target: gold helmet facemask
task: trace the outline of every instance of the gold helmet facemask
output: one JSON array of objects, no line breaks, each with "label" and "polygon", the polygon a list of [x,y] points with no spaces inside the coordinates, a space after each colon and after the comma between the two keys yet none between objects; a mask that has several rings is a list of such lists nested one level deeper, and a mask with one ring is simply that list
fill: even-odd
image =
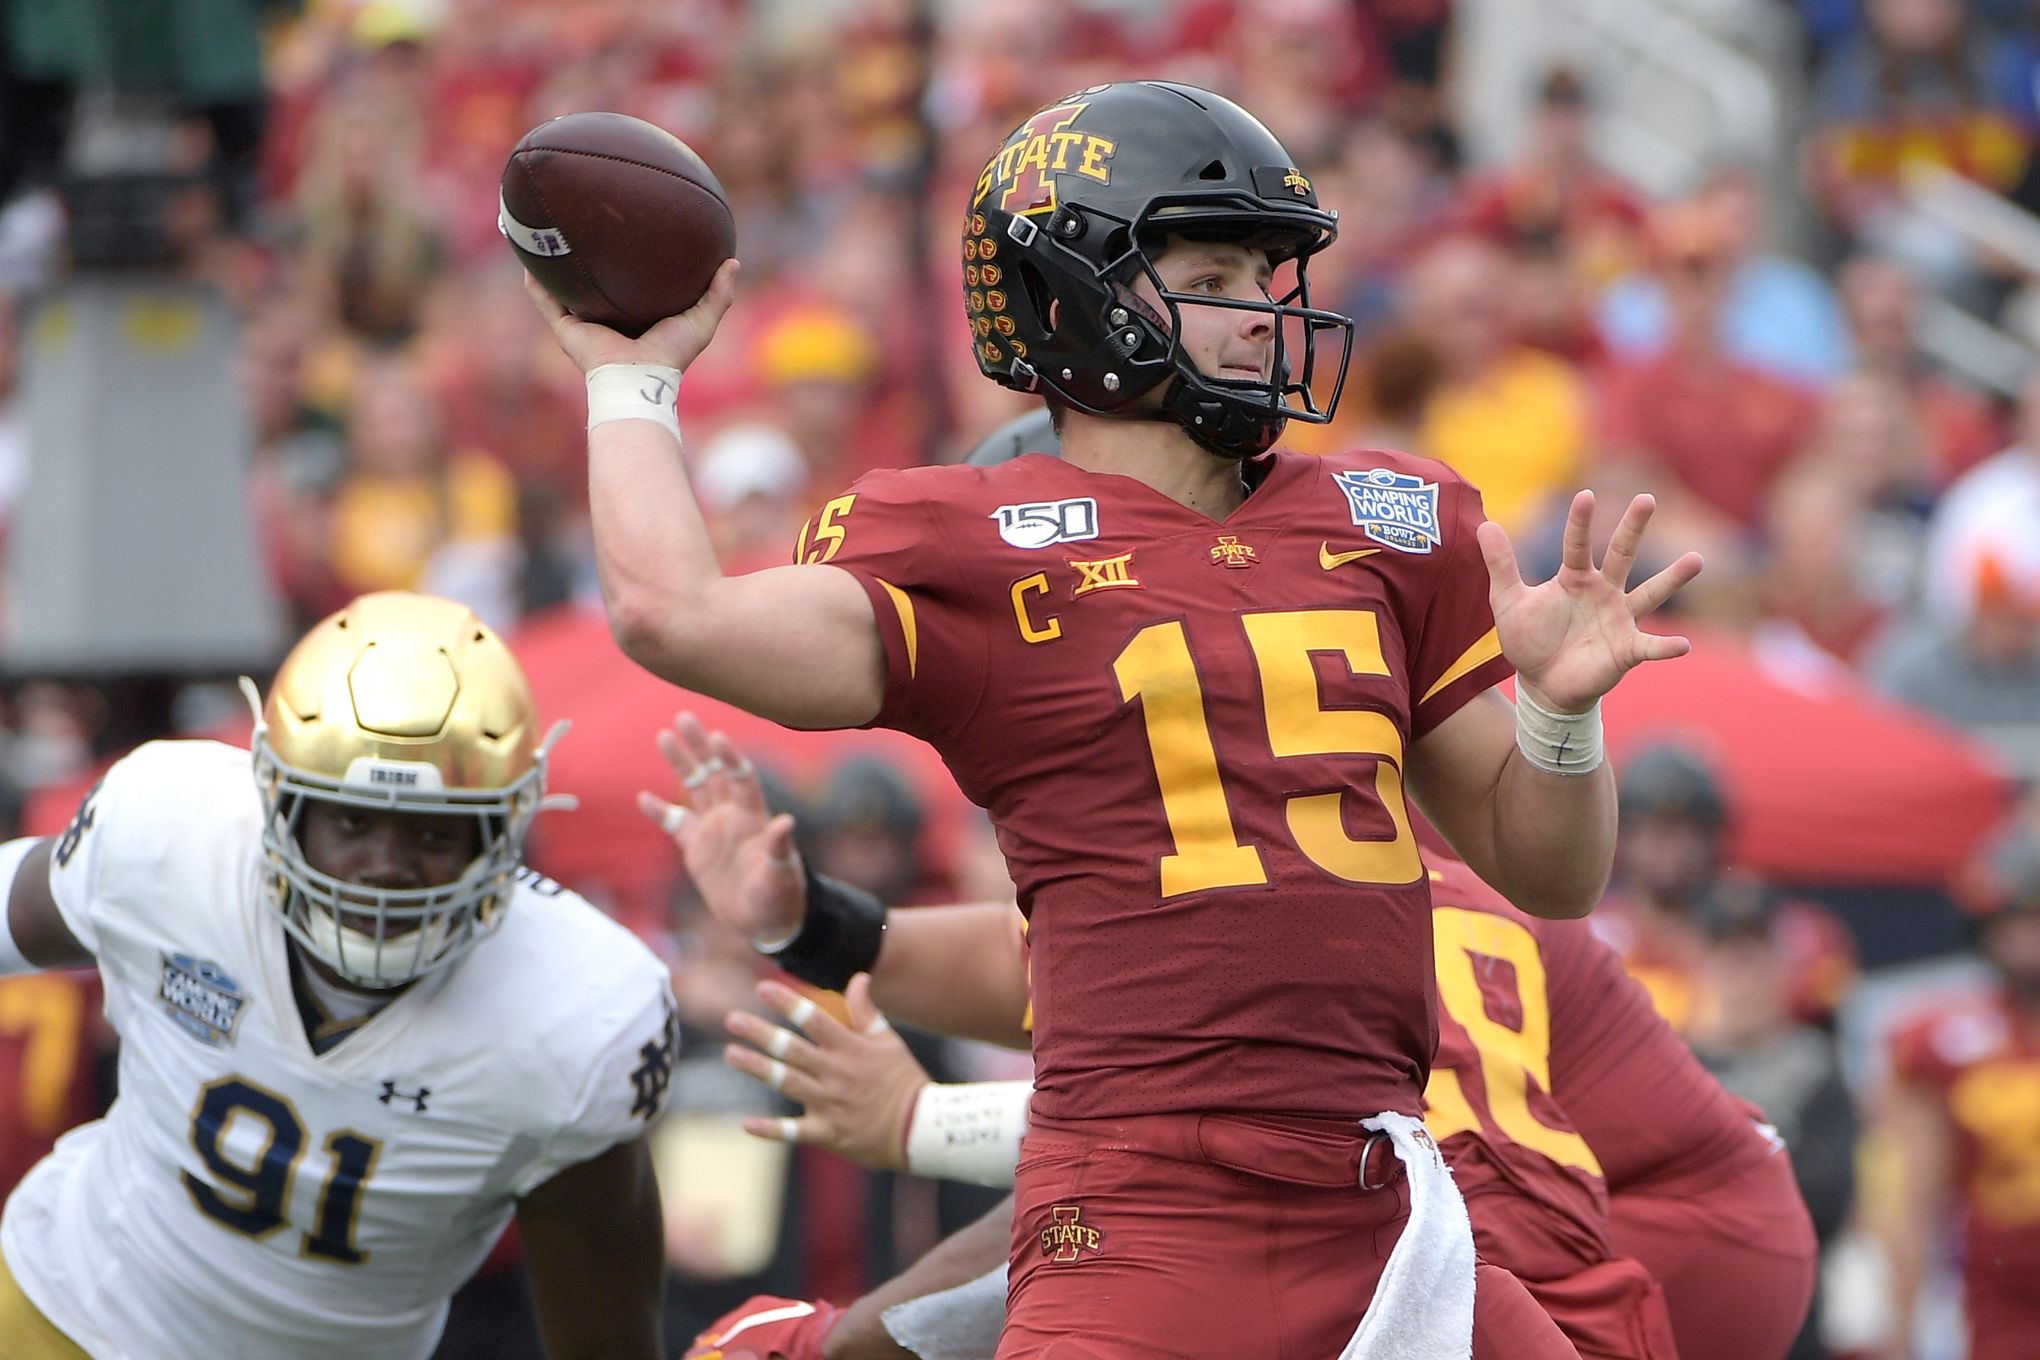
[{"label": "gold helmet facemask", "polygon": [[[481,942],[502,921],[531,822],[540,810],[572,801],[546,798],[544,788],[547,752],[566,724],[538,741],[534,701],[519,664],[498,636],[461,604],[420,594],[382,592],[361,597],[314,627],[286,658],[264,705],[250,680],[241,683],[257,714],[252,744],[255,777],[262,800],[265,894],[293,939],[342,978],[359,986],[390,989],[447,966]],[[452,883],[392,890],[348,882],[314,868],[304,855],[298,831],[308,799],[371,810],[473,817],[481,850]]]}]

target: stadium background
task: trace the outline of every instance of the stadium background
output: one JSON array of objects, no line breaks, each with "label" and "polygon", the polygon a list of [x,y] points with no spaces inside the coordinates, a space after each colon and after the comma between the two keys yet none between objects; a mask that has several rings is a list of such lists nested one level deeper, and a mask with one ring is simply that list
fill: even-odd
[{"label": "stadium background", "polygon": [[[535,861],[666,945],[693,1043],[663,1140],[676,1339],[754,1289],[847,1298],[908,1261],[979,1201],[731,1137],[729,1116],[766,1100],[715,1059],[722,1010],[748,1002],[754,960],[705,920],[631,795],[661,782],[650,734],[686,701],[618,656],[593,599],[578,375],[543,332],[495,229],[496,179],[508,147],[546,116],[603,107],[654,120],[702,151],[732,198],[744,268],[740,304],[682,392],[689,462],[730,568],[779,562],[816,504],[869,467],[952,460],[1027,402],[980,379],[969,356],[955,237],[982,158],[1027,111],[1094,81],[1159,74],[1223,90],[1268,121],[1342,218],[1341,242],[1312,269],[1321,300],[1357,319],[1362,343],[1338,423],[1290,432],[1296,446],[1390,445],[1442,457],[1475,480],[1531,561],[1551,562],[1565,492],[1658,493],[1660,550],[1702,547],[1710,567],[1674,606],[1698,653],[1624,682],[1607,714],[1617,758],[1675,742],[1719,780],[1735,882],[1775,884],[1752,919],[1698,920],[1679,957],[1637,962],[1708,1062],[1801,1128],[1799,1170],[1830,1247],[1819,1354],[1875,1354],[1884,1344],[1877,1256],[1864,1229],[1891,1188],[1876,1146],[1856,1136],[1884,1078],[1884,1038],[1911,1010],[1977,981],[1962,902],[1987,838],[2033,810],[2040,746],[2040,272],[2040,8],[2017,0],[710,0],[8,0],[0,41],[0,833],[56,827],[97,767],[136,741],[171,732],[246,734],[231,674],[265,674],[296,630],[360,590],[411,586],[459,596],[515,637],[548,714],[575,719],[555,777],[584,807],[541,826]],[[903,901],[1003,893],[990,831],[923,747],[882,733],[797,736],[700,704],[761,758],[823,867]],[[0,1188],[108,1093],[90,980],[37,977],[0,982]],[[444,1354],[528,1354],[512,1243],[463,1299]],[[955,1074],[1012,1074],[1012,1058],[926,1041],[926,1059]],[[1922,1330],[1926,1360],[1960,1354],[1946,1280]]]}]

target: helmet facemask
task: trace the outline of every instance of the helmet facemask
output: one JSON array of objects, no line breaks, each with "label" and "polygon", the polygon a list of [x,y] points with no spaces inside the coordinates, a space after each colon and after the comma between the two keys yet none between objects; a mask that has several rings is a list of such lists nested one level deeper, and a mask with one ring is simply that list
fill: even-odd
[{"label": "helmet facemask", "polygon": [[[251,755],[261,806],[265,896],[291,938],[335,975],[356,986],[391,989],[452,964],[498,928],[511,900],[528,829],[539,810],[573,801],[545,795],[547,756],[564,723],[539,741],[534,702],[521,668],[503,642],[462,605],[428,596],[384,591],[362,597],[312,628],[280,666],[266,704],[246,679],[242,688],[256,712]],[[448,882],[386,888],[348,881],[313,864],[305,851],[307,813],[314,806],[356,809],[366,814],[473,819],[475,854]],[[448,870],[448,854],[428,855],[416,868],[435,876]]]},{"label": "helmet facemask", "polygon": [[[531,822],[544,806],[545,747],[528,772],[507,788],[482,792],[431,790],[437,772],[429,765],[365,757],[353,763],[347,780],[328,779],[284,764],[269,745],[266,728],[258,723],[253,742],[256,780],[263,799],[266,895],[291,937],[343,980],[365,988],[391,989],[450,965],[477,945],[500,924]],[[312,800],[370,811],[474,818],[479,851],[457,878],[448,883],[401,889],[371,887],[341,879],[312,866],[303,849],[300,825]]]}]

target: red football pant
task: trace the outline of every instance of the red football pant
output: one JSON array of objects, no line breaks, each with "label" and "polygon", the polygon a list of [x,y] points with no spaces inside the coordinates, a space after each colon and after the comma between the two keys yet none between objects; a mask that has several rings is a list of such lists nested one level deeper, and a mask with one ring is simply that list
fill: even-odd
[{"label": "red football pant", "polygon": [[1627,1191],[1610,1197],[1611,1236],[1617,1250],[1642,1262],[1662,1286],[1681,1360],[1782,1360],[1805,1319],[1815,1283],[1818,1251],[1810,1220],[1786,1155],[1780,1151],[1711,1188],[1696,1191],[1668,1186],[1664,1195]]},{"label": "red football pant", "polygon": [[1625,1256],[1608,1257],[1606,1241],[1588,1239],[1567,1224],[1555,1223],[1552,1214],[1517,1190],[1496,1187],[1469,1194],[1468,1205],[1475,1227],[1476,1243],[1484,1259],[1512,1272],[1576,1348],[1583,1360],[1679,1360],[1663,1291],[1642,1264]]},{"label": "red football pant", "polygon": [[[1205,1360],[1235,1356],[1267,1360],[1333,1360],[1352,1337],[1409,1212],[1406,1182],[1371,1191],[1358,1187],[1364,1134],[1353,1124],[1183,1114],[1114,1121],[1033,1121],[1018,1168],[1007,1320],[997,1360]],[[1484,1264],[1476,1278],[1474,1360],[1576,1360],[1577,1353],[1514,1277]]]}]

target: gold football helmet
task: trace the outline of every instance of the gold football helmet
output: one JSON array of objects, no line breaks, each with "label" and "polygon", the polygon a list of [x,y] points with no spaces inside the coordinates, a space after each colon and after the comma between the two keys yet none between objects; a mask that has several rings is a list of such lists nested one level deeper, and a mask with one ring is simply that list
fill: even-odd
[{"label": "gold football helmet", "polygon": [[[453,963],[495,929],[507,904],[529,826],[544,802],[546,753],[561,728],[540,742],[533,698],[521,667],[501,639],[462,604],[394,590],[362,596],[315,626],[287,656],[257,717],[253,740],[254,771],[264,807],[265,888],[289,935],[342,977],[363,987],[392,988]],[[478,821],[480,852],[455,881],[395,891],[343,881],[312,867],[301,848],[299,827],[308,798],[381,811],[471,816]],[[253,685],[243,681],[252,705],[257,698]]]}]

